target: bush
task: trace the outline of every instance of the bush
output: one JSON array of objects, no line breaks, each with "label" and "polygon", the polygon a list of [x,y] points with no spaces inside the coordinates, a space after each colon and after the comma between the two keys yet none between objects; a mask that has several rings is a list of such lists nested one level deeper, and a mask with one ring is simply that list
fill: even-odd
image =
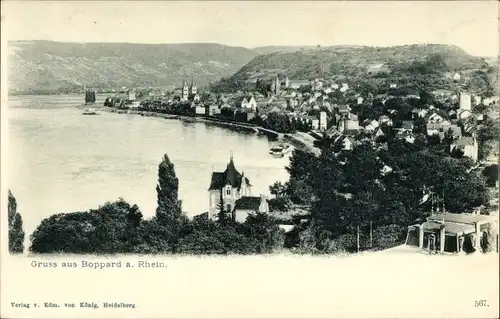
[{"label": "bush", "polygon": [[471,253],[475,252],[474,246],[473,244],[472,237],[470,234],[469,236],[465,236],[462,249],[465,253]]},{"label": "bush", "polygon": [[250,214],[243,225],[243,229],[247,237],[251,239],[253,243],[257,253],[269,253],[281,249],[284,245],[285,238],[284,231],[279,228],[276,219],[264,213]]},{"label": "bush", "polygon": [[340,250],[348,252],[356,252],[357,250],[357,239],[356,235],[350,234],[344,234],[342,235],[341,235],[335,240],[337,249]]},{"label": "bush", "polygon": [[488,227],[488,229],[484,232],[483,233],[480,240],[480,244],[482,252],[485,253],[491,252],[495,250],[496,246],[496,237],[493,233],[490,227]]},{"label": "bush", "polygon": [[322,229],[313,222],[302,230],[298,230],[298,243],[297,248],[293,251],[300,254],[332,254],[345,253],[346,251],[343,245],[342,240],[336,240],[332,239],[332,234],[328,231]]},{"label": "bush", "polygon": [[[131,206],[122,199],[113,203],[107,203],[96,210],[91,210],[87,212],[77,212],[65,214],[57,214],[43,220],[31,236],[31,244],[30,251],[36,253],[77,253],[81,254],[90,253],[102,254],[115,253],[126,253],[134,251],[134,246],[141,244],[143,228],[142,214],[136,205]],[[162,243],[160,247],[165,247]]]},{"label": "bush", "polygon": [[392,225],[382,226],[377,228],[373,233],[373,247],[378,250],[386,249],[394,247],[403,244],[405,239],[406,232],[406,228],[399,225],[391,224]]},{"label": "bush", "polygon": [[185,237],[180,239],[179,244],[178,250],[180,253],[197,254],[223,254],[227,253],[223,243],[213,234],[206,233],[206,232],[197,231]]}]

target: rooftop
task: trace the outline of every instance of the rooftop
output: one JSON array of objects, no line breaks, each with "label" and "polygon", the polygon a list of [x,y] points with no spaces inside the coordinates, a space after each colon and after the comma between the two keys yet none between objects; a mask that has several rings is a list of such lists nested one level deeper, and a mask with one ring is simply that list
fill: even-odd
[{"label": "rooftop", "polygon": [[485,215],[465,213],[460,214],[450,213],[441,213],[428,218],[428,220],[443,220],[446,222],[472,224],[475,222],[481,222],[494,221],[496,220],[496,216]]},{"label": "rooftop", "polygon": [[261,202],[261,198],[259,195],[258,197],[254,196],[243,196],[235,202],[235,206],[234,209],[247,209],[251,210],[258,211]]},{"label": "rooftop", "polygon": [[[242,181],[243,175],[239,173],[236,169],[234,165],[233,159],[231,156],[230,161],[227,165],[225,172],[213,172],[210,185],[209,190],[219,190],[226,185],[230,185],[239,189]],[[245,176],[245,181],[248,186],[251,186],[249,180]]]},{"label": "rooftop", "polygon": [[[475,228],[473,225],[467,224],[462,224],[449,222],[445,222],[444,225],[446,234],[447,233],[457,235],[470,234],[475,232]],[[432,221],[428,221],[424,223],[423,224],[424,230],[431,230],[436,231],[440,229],[443,224],[436,222]]]}]

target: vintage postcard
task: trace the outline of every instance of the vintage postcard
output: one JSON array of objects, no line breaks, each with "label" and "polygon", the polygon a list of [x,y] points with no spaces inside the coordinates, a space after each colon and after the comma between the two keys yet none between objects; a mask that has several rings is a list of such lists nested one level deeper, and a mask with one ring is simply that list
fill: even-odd
[{"label": "vintage postcard", "polygon": [[498,2],[492,1],[87,1],[1,1],[1,49],[1,318],[499,318],[499,113],[500,107]]}]

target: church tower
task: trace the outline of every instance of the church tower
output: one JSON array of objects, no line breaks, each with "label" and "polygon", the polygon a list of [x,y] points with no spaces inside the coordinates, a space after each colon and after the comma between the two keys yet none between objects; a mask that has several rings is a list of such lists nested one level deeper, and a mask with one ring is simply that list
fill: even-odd
[{"label": "church tower", "polygon": [[194,78],[192,78],[190,88],[190,94],[195,95],[197,94],[197,88],[195,83],[194,82]]},{"label": "church tower", "polygon": [[182,90],[182,100],[186,101],[188,98],[189,94],[189,90],[188,86],[187,86],[185,81],[183,81]]},{"label": "church tower", "polygon": [[281,86],[278,75],[277,74],[275,81],[275,86],[274,84],[275,90],[274,94],[275,93],[277,96],[280,92],[280,86]]}]

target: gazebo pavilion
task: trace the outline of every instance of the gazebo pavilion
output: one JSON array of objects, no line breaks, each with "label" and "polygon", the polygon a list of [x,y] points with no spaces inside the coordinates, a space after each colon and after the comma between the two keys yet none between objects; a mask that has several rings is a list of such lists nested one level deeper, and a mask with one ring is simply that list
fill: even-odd
[{"label": "gazebo pavilion", "polygon": [[463,243],[466,236],[471,236],[472,242],[474,249],[479,250],[481,237],[489,227],[495,239],[495,245],[497,253],[498,251],[498,216],[473,214],[468,214],[440,213],[428,217],[425,223],[409,226],[406,244],[408,244],[410,239],[410,234],[414,232],[418,232],[418,247],[423,248],[426,241],[428,250],[435,247],[436,251],[439,244],[439,252],[451,251],[459,253],[463,251]]}]

